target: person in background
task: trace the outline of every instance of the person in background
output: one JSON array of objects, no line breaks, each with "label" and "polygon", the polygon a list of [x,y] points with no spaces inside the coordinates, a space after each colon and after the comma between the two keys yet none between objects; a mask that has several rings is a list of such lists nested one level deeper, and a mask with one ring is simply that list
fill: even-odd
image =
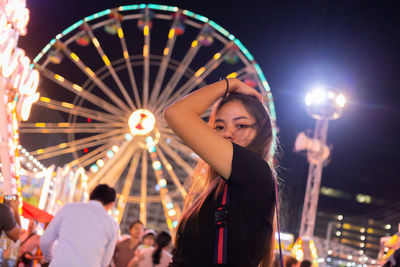
[{"label": "person in background", "polygon": [[172,256],[169,251],[168,252],[171,242],[171,237],[169,233],[162,231],[157,236],[155,240],[155,247],[146,248],[140,251],[140,255],[134,257],[129,263],[127,267],[167,267],[172,260]]},{"label": "person in background", "polygon": [[4,204],[0,203],[0,235],[3,230],[9,238],[16,242],[20,238],[21,232],[21,228],[20,217],[18,211],[19,202],[16,198],[15,200],[6,201],[5,199]]},{"label": "person in background", "polygon": [[284,267],[300,267],[300,265],[298,260],[291,256],[285,256],[284,259]]},{"label": "person in background", "polygon": [[140,244],[143,236],[144,228],[142,221],[137,220],[132,222],[130,226],[130,237],[122,241],[118,242],[116,246],[114,251],[113,260],[115,267],[126,267],[131,259],[135,256],[135,252]]},{"label": "person in background", "polygon": [[311,261],[307,260],[303,260],[300,264],[300,267],[311,267],[312,265]]},{"label": "person in background", "polygon": [[[45,258],[50,261],[50,267],[105,267],[110,264],[117,239],[119,226],[115,220],[107,213],[114,205],[116,197],[116,191],[112,188],[105,184],[98,184],[90,194],[90,201],[87,203],[67,203],[59,210],[44,232],[43,236],[40,239],[40,247]],[[52,251],[55,241],[57,241],[53,255]]]},{"label": "person in background", "polygon": [[38,221],[34,219],[30,219],[27,231],[26,231],[21,235],[20,240],[20,244],[19,257],[18,255],[19,261],[23,262],[24,264],[20,266],[31,266],[34,259],[40,260],[40,258],[34,257],[34,256],[39,248],[40,244],[40,236],[37,234],[36,229],[38,225]]},{"label": "person in background", "polygon": [[[19,202],[17,196],[11,195],[12,199],[8,199],[6,195],[4,198],[4,203],[0,203],[0,236],[3,231],[8,238],[15,242],[19,240],[21,233],[21,226],[19,214],[18,210]],[[9,248],[10,242],[5,241],[6,247],[0,246],[0,267],[3,263],[6,266],[14,266],[16,259],[10,258],[10,254],[11,248]],[[3,255],[4,252],[7,255]]]},{"label": "person in background", "polygon": [[155,230],[151,229],[146,229],[143,235],[143,242],[140,246],[139,244],[138,250],[141,250],[147,248],[153,247],[155,243],[155,238],[157,234],[156,234]]}]

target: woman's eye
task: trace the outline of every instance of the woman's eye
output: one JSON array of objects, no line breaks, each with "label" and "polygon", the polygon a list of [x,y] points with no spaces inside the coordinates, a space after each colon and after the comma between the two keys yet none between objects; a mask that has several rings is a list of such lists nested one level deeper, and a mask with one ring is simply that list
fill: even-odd
[{"label": "woman's eye", "polygon": [[252,126],[244,124],[240,124],[236,126],[237,128],[241,129],[245,129],[250,127]]},{"label": "woman's eye", "polygon": [[223,129],[223,126],[215,126],[215,130],[217,130],[218,131]]}]

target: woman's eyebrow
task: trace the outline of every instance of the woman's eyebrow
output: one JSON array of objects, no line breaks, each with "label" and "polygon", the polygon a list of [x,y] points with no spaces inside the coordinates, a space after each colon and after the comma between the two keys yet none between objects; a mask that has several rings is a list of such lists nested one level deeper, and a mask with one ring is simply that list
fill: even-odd
[{"label": "woman's eyebrow", "polygon": [[234,121],[240,120],[241,119],[245,119],[249,120],[249,118],[245,116],[241,116],[233,118]]},{"label": "woman's eyebrow", "polygon": [[[238,116],[240,117],[236,117],[231,120],[236,121],[241,119],[245,119],[250,120],[248,117],[244,116]],[[215,122],[224,122],[224,120],[222,119],[216,119]]]}]

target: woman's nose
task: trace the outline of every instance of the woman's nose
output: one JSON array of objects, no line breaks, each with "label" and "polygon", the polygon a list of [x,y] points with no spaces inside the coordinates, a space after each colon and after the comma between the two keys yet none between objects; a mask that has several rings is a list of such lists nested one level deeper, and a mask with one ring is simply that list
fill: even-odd
[{"label": "woman's nose", "polygon": [[232,139],[233,129],[229,128],[231,127],[226,127],[223,132],[223,137],[227,139]]}]

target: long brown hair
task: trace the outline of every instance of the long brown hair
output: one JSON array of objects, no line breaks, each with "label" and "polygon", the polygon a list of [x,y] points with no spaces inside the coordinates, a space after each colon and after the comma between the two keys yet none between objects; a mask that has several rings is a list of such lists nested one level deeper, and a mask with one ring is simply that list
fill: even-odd
[{"label": "long brown hair", "polygon": [[[238,101],[242,103],[248,113],[254,118],[255,122],[256,135],[246,148],[254,152],[266,161],[269,165],[274,177],[275,177],[275,162],[274,158],[275,146],[275,141],[272,132],[272,125],[267,111],[261,102],[253,96],[235,93],[231,93],[226,97],[221,99],[214,107],[208,122],[209,126],[214,128],[215,124],[216,115],[222,106],[231,101]],[[215,189],[214,198],[217,199],[218,195],[222,192],[224,184],[223,180],[219,179],[214,169],[209,166],[206,162],[200,159],[192,174],[188,178],[184,184],[189,188],[188,193],[184,201],[184,205],[183,214],[179,223],[177,234],[183,230],[189,218],[197,218],[201,207],[209,196]],[[271,265],[273,256],[274,243],[275,223],[273,223],[273,230],[270,239],[266,240],[265,246],[266,250],[263,258],[259,265],[261,267],[267,267]]]}]

